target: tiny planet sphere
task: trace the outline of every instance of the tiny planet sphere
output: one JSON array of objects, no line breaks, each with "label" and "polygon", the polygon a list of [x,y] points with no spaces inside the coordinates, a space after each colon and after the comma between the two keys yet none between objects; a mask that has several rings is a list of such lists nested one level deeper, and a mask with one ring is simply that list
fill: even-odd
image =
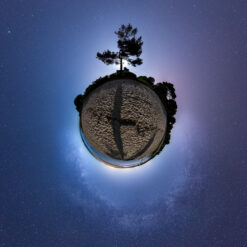
[{"label": "tiny planet sphere", "polygon": [[175,101],[176,96],[173,84],[168,82],[162,82],[154,85],[154,78],[143,76],[137,76],[127,68],[123,68],[124,62],[135,67],[143,62],[140,56],[142,52],[142,37],[136,37],[137,29],[129,25],[122,25],[117,32],[119,50],[117,52],[106,50],[103,52],[97,52],[97,58],[107,65],[112,64],[120,65],[120,69],[113,74],[98,78],[92,84],[88,86],[84,94],[77,95],[74,101],[75,105],[80,117],[80,131],[83,142],[91,153],[97,158],[115,167],[133,167],[143,164],[161,152],[165,145],[169,143],[171,135],[171,130],[176,120],[174,116],[177,110],[177,105]]},{"label": "tiny planet sphere", "polygon": [[163,144],[165,138],[167,123],[167,114],[163,104],[157,94],[149,87],[133,79],[113,79],[99,86],[87,95],[84,101],[80,116],[80,125],[82,138],[86,146],[93,155],[107,164],[117,167],[134,167],[142,164],[153,158]]}]

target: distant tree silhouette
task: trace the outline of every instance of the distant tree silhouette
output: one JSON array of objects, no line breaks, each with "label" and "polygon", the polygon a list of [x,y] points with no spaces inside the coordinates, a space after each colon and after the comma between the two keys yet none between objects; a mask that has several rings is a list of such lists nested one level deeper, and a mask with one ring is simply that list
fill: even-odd
[{"label": "distant tree silhouette", "polygon": [[165,139],[161,147],[160,146],[160,150],[157,154],[163,149],[165,145],[170,143],[171,133],[172,128],[176,121],[175,117],[174,117],[177,111],[177,105],[175,99],[176,98],[175,89],[172,83],[166,82],[161,82],[159,83],[154,85],[153,88],[154,90],[160,98],[164,106],[167,113],[167,126]]},{"label": "distant tree silhouette", "polygon": [[74,99],[74,103],[78,112],[81,113],[82,108],[83,104],[84,96],[80,94],[81,95],[76,95],[78,96]]},{"label": "distant tree silhouette", "polygon": [[[142,52],[142,44],[143,46],[142,38],[141,36],[137,38],[136,36],[137,30],[138,32],[137,28],[133,28],[131,24],[126,25],[128,26],[122,25],[119,29],[115,34],[118,36],[118,45],[119,51],[117,52],[113,52],[109,50],[104,51],[103,53],[97,52],[97,56],[96,57],[107,65],[114,64],[120,65],[120,71],[124,70],[123,69],[123,60],[125,60],[131,65],[135,67],[136,65],[140,65],[142,64],[142,60],[140,56]],[[137,58],[132,58],[132,57],[136,57]]]},{"label": "distant tree silhouette", "polygon": [[154,86],[154,81],[156,80],[152,77],[140,76],[138,78],[139,81],[152,87]]}]

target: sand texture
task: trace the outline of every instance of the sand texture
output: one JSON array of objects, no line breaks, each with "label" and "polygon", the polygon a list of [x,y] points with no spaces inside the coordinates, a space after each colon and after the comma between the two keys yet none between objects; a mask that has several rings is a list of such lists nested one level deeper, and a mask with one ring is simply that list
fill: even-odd
[{"label": "sand texture", "polygon": [[84,102],[81,114],[81,125],[83,133],[92,146],[102,154],[116,159],[127,160],[139,159],[154,153],[158,148],[163,139],[165,134],[167,118],[165,110],[159,98],[153,90],[137,81],[129,79],[119,79],[105,83],[97,88],[87,96]]}]

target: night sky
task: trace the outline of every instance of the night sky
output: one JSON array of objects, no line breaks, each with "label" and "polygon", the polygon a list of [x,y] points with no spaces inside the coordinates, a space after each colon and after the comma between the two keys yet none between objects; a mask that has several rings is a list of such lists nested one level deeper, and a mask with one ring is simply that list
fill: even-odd
[{"label": "night sky", "polygon": [[[247,2],[238,0],[177,1],[169,0],[158,1],[144,0],[140,1],[38,0],[0,0],[0,7],[0,247],[123,247],[127,246],[134,247],[243,247],[247,246],[247,85]],[[73,102],[76,95],[82,93],[90,83],[99,77],[115,72],[117,66],[107,66],[96,58],[96,53],[106,49],[117,50],[117,38],[114,33],[121,25],[129,23],[137,28],[144,41],[142,57],[143,65],[128,69],[138,75],[153,76],[157,82],[166,81],[172,82],[176,88],[178,108],[175,127],[172,131],[171,142],[160,155],[141,167],[123,170],[109,167],[101,163],[89,154],[81,141],[78,125],[79,117]]]}]

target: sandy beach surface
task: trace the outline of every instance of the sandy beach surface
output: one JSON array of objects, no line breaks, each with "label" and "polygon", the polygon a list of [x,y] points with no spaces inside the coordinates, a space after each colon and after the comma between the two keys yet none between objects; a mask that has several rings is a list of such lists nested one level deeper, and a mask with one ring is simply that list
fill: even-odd
[{"label": "sandy beach surface", "polygon": [[162,103],[159,98],[153,90],[137,81],[130,79],[119,79],[107,82],[97,88],[87,96],[84,102],[81,114],[81,125],[83,133],[92,146],[102,154],[115,159],[128,160],[139,159],[155,152],[161,143],[165,133],[167,120],[165,110]]}]

